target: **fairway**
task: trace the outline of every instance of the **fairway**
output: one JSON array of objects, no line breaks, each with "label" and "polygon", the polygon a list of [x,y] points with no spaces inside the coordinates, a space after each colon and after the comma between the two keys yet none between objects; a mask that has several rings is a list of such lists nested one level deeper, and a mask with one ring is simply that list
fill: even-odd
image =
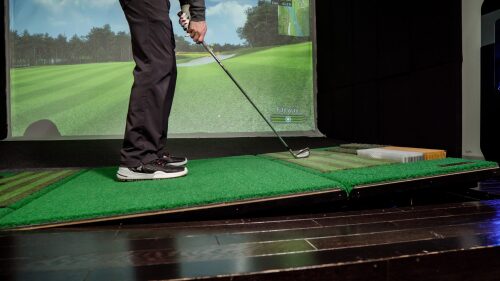
[{"label": "fairway", "polygon": [[[45,119],[52,121],[63,136],[119,136],[123,134],[132,78],[133,62],[106,63],[22,68],[11,69],[11,137],[22,137],[27,127],[34,122]],[[262,49],[257,49],[253,52],[247,49],[240,54],[233,52],[235,56],[223,62],[250,95],[268,118],[282,109],[293,109],[300,114],[305,116],[304,121],[293,123],[276,123],[277,129],[281,131],[311,131],[315,129],[314,110],[312,44],[308,42],[299,44]],[[268,127],[219,67],[215,62],[203,65],[179,67],[179,73],[176,94],[170,120],[169,132],[173,134],[200,133],[234,133],[269,132]],[[178,63],[205,56],[198,53],[191,55],[184,53]]]}]

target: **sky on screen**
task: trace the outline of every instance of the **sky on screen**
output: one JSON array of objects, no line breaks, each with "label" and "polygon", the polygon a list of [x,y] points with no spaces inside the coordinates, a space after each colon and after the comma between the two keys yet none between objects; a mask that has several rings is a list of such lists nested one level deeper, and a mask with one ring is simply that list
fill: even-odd
[{"label": "sky on screen", "polygon": [[[74,35],[86,35],[92,27],[101,27],[105,24],[110,24],[113,31],[128,31],[128,27],[121,9],[118,0],[10,0],[10,29],[20,32],[27,30],[31,33],[47,33],[54,37],[60,34],[70,37]],[[209,27],[207,42],[222,44],[227,43],[236,44],[243,43],[236,33],[236,29],[244,24],[246,20],[245,10],[256,5],[258,0],[206,0],[207,8],[207,20]],[[175,15],[179,8],[179,0],[171,0],[171,8],[170,15],[174,24],[175,32],[180,35],[184,33],[176,23]]]}]

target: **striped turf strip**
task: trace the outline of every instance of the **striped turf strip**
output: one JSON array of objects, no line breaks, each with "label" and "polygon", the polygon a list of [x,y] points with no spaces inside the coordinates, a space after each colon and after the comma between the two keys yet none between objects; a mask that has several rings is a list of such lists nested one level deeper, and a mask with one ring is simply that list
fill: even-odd
[{"label": "striped turf strip", "polygon": [[49,185],[65,178],[75,173],[75,170],[53,170],[55,171],[24,172],[0,179],[0,207],[6,207],[40,190]]},{"label": "striped turf strip", "polygon": [[332,147],[325,150],[330,151],[340,153],[352,154],[357,155],[357,149],[349,148],[336,147]]},{"label": "striped turf strip", "polygon": [[333,152],[331,151],[311,150],[311,154],[309,158],[301,159],[293,159],[288,152],[284,152],[265,154],[265,156],[289,162],[305,167],[320,171],[321,172],[331,172],[341,170],[351,169],[374,166],[389,164],[394,162],[385,160],[361,158],[360,156],[350,154]]}]

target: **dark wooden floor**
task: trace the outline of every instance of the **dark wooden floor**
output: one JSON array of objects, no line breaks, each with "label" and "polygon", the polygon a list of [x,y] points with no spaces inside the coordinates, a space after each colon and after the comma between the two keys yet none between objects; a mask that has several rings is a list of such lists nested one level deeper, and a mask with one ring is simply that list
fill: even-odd
[{"label": "dark wooden floor", "polygon": [[145,225],[74,228],[22,233],[0,233],[0,280],[140,280],[187,279],[199,277],[213,278],[218,277],[227,280],[412,280],[500,280],[500,200],[494,201],[455,203],[436,205],[285,217]]},{"label": "dark wooden floor", "polygon": [[477,190],[482,191],[480,192],[488,193],[488,194],[500,196],[500,178],[498,177],[496,178],[491,178],[491,179],[480,182],[479,182]]}]

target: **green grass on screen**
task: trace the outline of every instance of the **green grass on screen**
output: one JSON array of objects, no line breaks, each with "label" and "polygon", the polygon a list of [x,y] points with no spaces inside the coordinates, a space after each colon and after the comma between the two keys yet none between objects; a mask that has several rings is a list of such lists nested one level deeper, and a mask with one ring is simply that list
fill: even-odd
[{"label": "green grass on screen", "polygon": [[[133,62],[128,62],[21,68],[11,70],[11,103],[12,137],[22,136],[29,125],[38,120],[47,119],[53,121],[63,136],[123,135],[132,79]],[[246,49],[241,50],[241,54],[234,52],[235,56],[223,62],[267,116],[275,114],[278,107],[298,107],[302,114],[306,116],[305,121],[301,123],[285,124],[276,124],[278,130],[291,131],[310,131],[315,129],[314,115],[312,43],[304,43],[270,48]],[[229,133],[266,132],[270,130],[216,63],[194,66],[180,67],[176,93],[170,121],[170,133]],[[204,55],[197,53],[192,54],[180,54],[180,63],[191,61]]]}]

